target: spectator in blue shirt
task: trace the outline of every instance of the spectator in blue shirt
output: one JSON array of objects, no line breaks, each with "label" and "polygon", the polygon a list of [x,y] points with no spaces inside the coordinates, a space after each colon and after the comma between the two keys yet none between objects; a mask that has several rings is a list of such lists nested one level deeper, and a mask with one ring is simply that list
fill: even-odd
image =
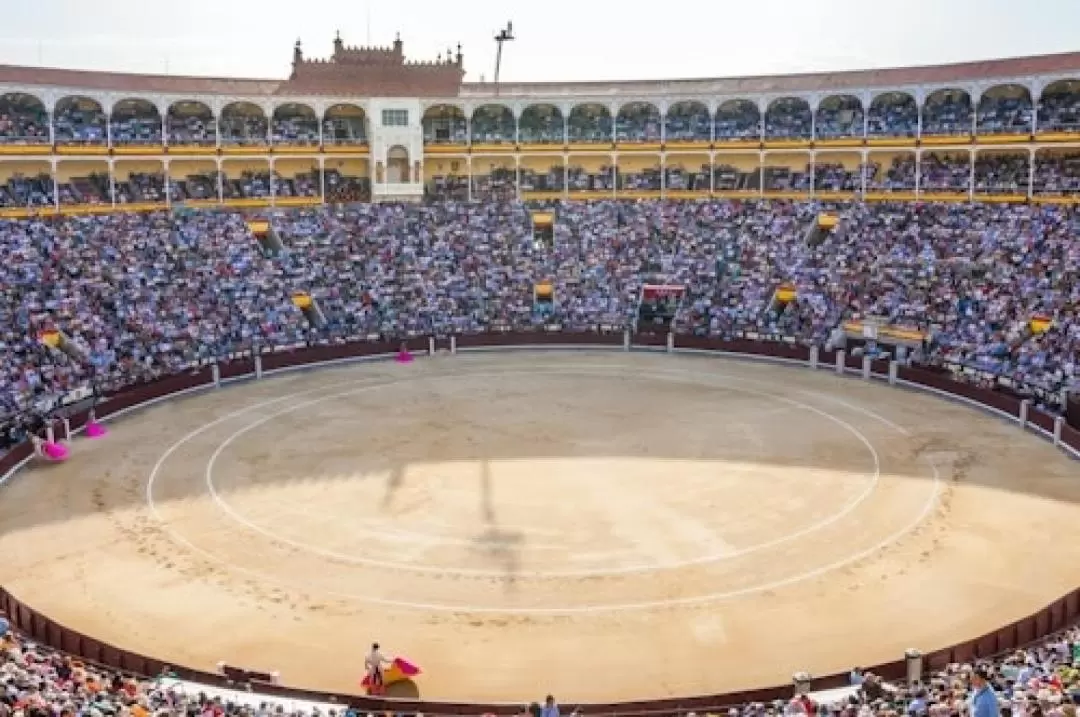
[{"label": "spectator in blue shirt", "polygon": [[984,667],[976,667],[971,676],[972,694],[971,699],[971,711],[972,717],[1000,717],[998,697],[989,683],[990,674],[988,669]]},{"label": "spectator in blue shirt", "polygon": [[[560,711],[558,705],[556,704],[552,695],[547,695],[544,705],[541,711],[541,717],[560,717]],[[979,717],[983,716],[975,716]]]}]

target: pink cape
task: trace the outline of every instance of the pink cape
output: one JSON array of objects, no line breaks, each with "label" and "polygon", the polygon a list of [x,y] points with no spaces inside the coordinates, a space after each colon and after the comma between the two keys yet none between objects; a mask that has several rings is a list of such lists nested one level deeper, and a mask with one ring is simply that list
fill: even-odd
[{"label": "pink cape", "polygon": [[68,448],[61,444],[52,442],[45,442],[42,447],[42,451],[44,455],[48,460],[58,462],[66,460],[69,456],[69,452]]},{"label": "pink cape", "polygon": [[87,437],[93,439],[101,438],[107,435],[108,431],[103,425],[94,421],[92,421],[87,424],[85,431]]}]

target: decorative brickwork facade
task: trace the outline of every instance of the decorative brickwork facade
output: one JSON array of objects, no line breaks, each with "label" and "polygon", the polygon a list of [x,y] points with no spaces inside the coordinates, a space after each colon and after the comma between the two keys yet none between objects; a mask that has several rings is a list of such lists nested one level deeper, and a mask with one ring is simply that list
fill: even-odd
[{"label": "decorative brickwork facade", "polygon": [[399,36],[390,47],[346,47],[339,34],[334,41],[334,50],[329,59],[305,59],[299,40],[295,46],[292,73],[288,81],[278,89],[277,94],[342,94],[375,97],[457,97],[464,75],[463,56],[459,45],[455,53],[449,49],[434,62],[412,62],[405,59],[402,42]]}]

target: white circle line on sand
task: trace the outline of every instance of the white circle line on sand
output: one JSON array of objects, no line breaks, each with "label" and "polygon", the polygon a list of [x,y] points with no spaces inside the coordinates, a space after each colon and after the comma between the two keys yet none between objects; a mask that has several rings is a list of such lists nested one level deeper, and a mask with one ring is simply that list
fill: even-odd
[{"label": "white circle line on sand", "polygon": [[[465,614],[546,614],[550,615],[593,614],[706,604],[788,586],[809,580],[850,565],[890,546],[918,528],[936,506],[941,484],[940,474],[935,463],[927,456],[933,475],[933,489],[919,514],[908,524],[869,548],[830,564],[793,575],[769,585],[681,598],[602,606],[581,606],[570,608],[491,608],[443,605],[348,594],[336,591],[321,591],[328,596],[390,608],[434,612]],[[334,386],[333,384],[293,394],[235,411],[192,431],[168,448],[153,466],[147,483],[146,500],[149,511],[159,524],[162,532],[174,542],[201,557],[226,569],[265,583],[278,585],[284,588],[309,590],[310,586],[297,584],[234,564],[192,543],[169,526],[160,514],[154,502],[152,492],[153,481],[169,457],[185,443],[213,427],[261,406],[304,395],[309,395]],[[764,383],[753,379],[745,379],[753,383]]]},{"label": "white circle line on sand", "polygon": [[[726,390],[767,398],[815,413],[837,424],[855,436],[870,453],[874,467],[865,488],[834,513],[801,529],[764,542],[721,553],[712,553],[683,560],[661,563],[642,563],[606,568],[587,568],[568,570],[522,571],[515,574],[515,578],[535,580],[602,577],[636,574],[683,569],[731,560],[789,543],[830,527],[851,514],[873,494],[880,480],[881,470],[880,457],[866,436],[849,423],[809,404],[767,392],[738,386],[723,386]],[[499,578],[505,576],[505,570],[428,565],[411,562],[375,558],[326,549],[286,537],[255,523],[234,509],[217,491],[213,478],[213,470],[220,455],[239,437],[282,416],[320,403],[393,385],[388,383],[369,385],[304,401],[266,415],[235,431],[223,440],[209,457],[204,474],[206,488],[216,506],[234,522],[263,537],[294,549],[342,563],[424,574],[436,574],[480,578]],[[499,376],[531,375],[575,375],[564,368],[548,370],[536,369],[497,372]],[[700,379],[692,383],[700,386],[702,374],[728,381],[732,377],[722,374],[701,372],[693,375]]]}]

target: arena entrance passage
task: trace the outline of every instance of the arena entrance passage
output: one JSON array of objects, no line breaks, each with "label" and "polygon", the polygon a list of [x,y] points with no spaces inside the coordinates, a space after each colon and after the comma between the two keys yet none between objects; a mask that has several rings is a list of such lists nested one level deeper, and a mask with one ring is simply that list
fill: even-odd
[{"label": "arena entrance passage", "polygon": [[646,284],[642,288],[637,314],[635,330],[637,334],[665,335],[669,332],[685,293],[685,286],[668,284]]}]

